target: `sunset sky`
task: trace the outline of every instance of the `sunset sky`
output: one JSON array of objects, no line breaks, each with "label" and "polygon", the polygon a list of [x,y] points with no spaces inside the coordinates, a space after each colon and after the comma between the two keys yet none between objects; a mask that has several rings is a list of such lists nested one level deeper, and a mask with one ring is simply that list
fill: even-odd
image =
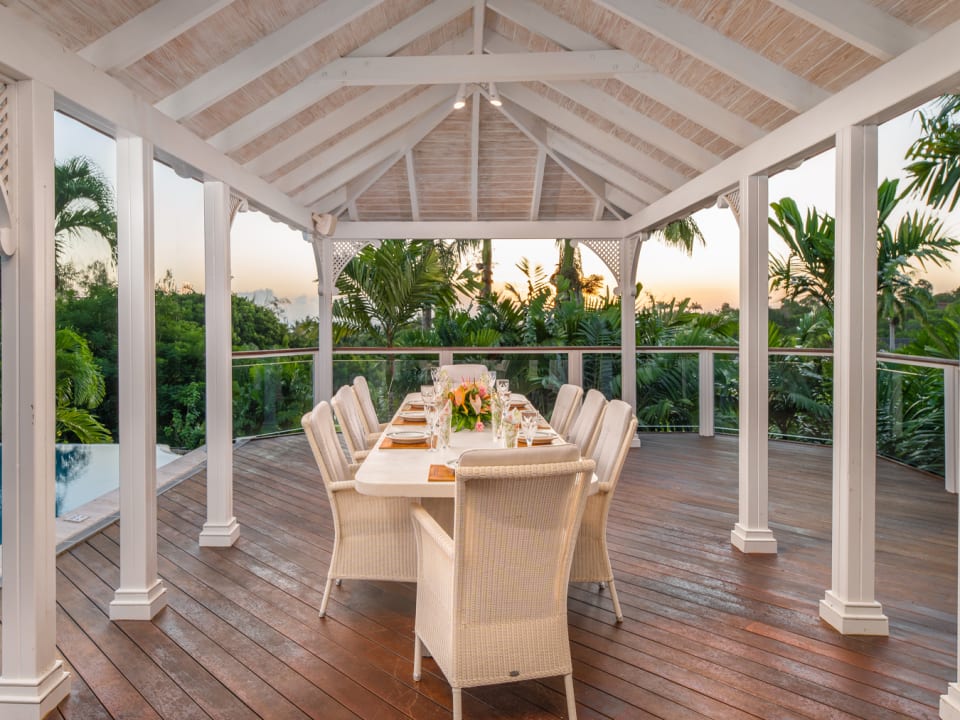
[{"label": "sunset sky", "polygon": [[[690,297],[708,310],[715,310],[725,302],[738,307],[738,227],[729,209],[710,208],[694,215],[706,238],[706,247],[697,247],[692,258],[651,238],[641,250],[637,277],[645,292],[661,300]],[[258,212],[240,213],[232,229],[232,257],[233,291],[240,293],[260,292],[288,300],[287,317],[291,320],[317,314],[316,273],[312,250],[298,233]],[[178,284],[187,284],[199,290],[203,288],[203,258],[202,185],[176,176],[171,169],[157,164],[155,173],[156,269],[158,280],[169,268]],[[821,211],[834,212],[834,150],[830,150],[770,179],[769,195],[771,202],[788,195],[794,197],[803,211],[812,205]],[[58,162],[82,153],[102,167],[111,181],[115,183],[115,147],[112,140],[58,114],[56,122],[56,155]],[[554,240],[502,240],[494,241],[495,283],[524,283],[516,265],[524,256],[551,272],[558,256]],[[917,135],[919,124],[912,111],[880,127],[879,178],[900,176],[905,150]],[[948,269],[934,269],[922,275],[932,282],[937,292],[960,288],[960,262]],[[615,283],[604,265],[589,249],[581,247],[585,273],[602,273],[612,287]],[[949,233],[960,236],[960,210],[944,218]],[[781,255],[785,248],[771,231],[770,252]],[[79,261],[91,255],[86,252],[76,254]],[[105,258],[104,247],[93,252]]]}]

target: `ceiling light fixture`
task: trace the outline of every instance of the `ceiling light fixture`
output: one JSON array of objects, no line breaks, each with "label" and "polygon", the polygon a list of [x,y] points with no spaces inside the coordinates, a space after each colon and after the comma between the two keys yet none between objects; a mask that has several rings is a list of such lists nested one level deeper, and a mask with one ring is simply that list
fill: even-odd
[{"label": "ceiling light fixture", "polygon": [[465,107],[465,99],[466,89],[465,84],[461,83],[459,87],[455,101],[453,105],[453,109],[461,109]]},{"label": "ceiling light fixture", "polygon": [[490,104],[496,107],[502,106],[502,101],[496,88],[495,83],[491,81],[488,86],[488,90],[489,100]]}]

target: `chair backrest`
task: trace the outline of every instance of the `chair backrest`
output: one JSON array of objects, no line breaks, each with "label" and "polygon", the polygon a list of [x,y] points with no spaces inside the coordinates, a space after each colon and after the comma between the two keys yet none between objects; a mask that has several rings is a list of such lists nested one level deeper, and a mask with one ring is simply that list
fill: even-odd
[{"label": "chair backrest", "polygon": [[354,461],[357,462],[357,453],[366,450],[366,431],[357,398],[351,385],[343,385],[330,401],[349,450]]},{"label": "chair backrest", "polygon": [[568,440],[579,447],[584,457],[591,457],[594,445],[599,434],[601,423],[607,404],[605,396],[598,390],[592,389],[587,392],[579,413],[573,422],[568,433]]},{"label": "chair backrest", "polygon": [[571,562],[594,462],[580,459],[578,448],[568,444],[518,450],[476,450],[463,453],[457,470],[454,529],[454,614],[459,623],[476,626],[489,622],[520,621],[562,616],[566,623],[567,587]]},{"label": "chair backrest", "polygon": [[483,364],[453,364],[451,365],[444,365],[440,367],[441,372],[445,372],[451,381],[458,384],[465,380],[476,380],[489,371]]},{"label": "chair backrest", "polygon": [[570,384],[565,384],[560,387],[554,407],[549,421],[552,428],[562,436],[566,437],[573,417],[583,394],[582,387]]},{"label": "chair backrest", "polygon": [[325,401],[321,401],[313,410],[302,417],[301,424],[304,430],[325,485],[350,479],[350,471],[336,432],[331,406]]},{"label": "chair backrest", "polygon": [[362,417],[366,426],[367,432],[372,433],[380,432],[380,422],[370,393],[368,384],[364,376],[358,376],[354,378],[353,387],[362,415]]},{"label": "chair backrest", "polygon": [[596,443],[592,455],[596,463],[596,474],[599,481],[611,483],[608,495],[612,494],[618,480],[637,427],[637,419],[630,404],[620,400],[612,400],[607,404]]}]

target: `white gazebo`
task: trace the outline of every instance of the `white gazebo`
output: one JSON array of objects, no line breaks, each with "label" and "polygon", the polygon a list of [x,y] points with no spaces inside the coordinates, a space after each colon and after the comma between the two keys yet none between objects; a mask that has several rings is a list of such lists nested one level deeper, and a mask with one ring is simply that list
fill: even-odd
[{"label": "white gazebo", "polygon": [[[875,388],[877,124],[960,85],[960,0],[129,0],[1,0],[0,5],[0,247],[2,251],[3,485],[3,617],[0,715],[14,720],[42,717],[69,693],[69,677],[55,657],[53,115],[57,109],[117,138],[120,290],[121,575],[110,617],[148,621],[165,605],[165,589],[157,573],[153,285],[153,159],[204,183],[207,321],[208,512],[199,544],[228,547],[241,532],[232,503],[229,230],[234,211],[244,202],[305,233],[318,259],[321,300],[319,395],[331,392],[330,289],[351,254],[377,238],[573,238],[599,252],[624,292],[623,374],[634,376],[632,296],[639,250],[648,232],[722,198],[735,211],[741,228],[740,511],[730,541],[744,553],[777,552],[767,516],[767,177],[831,146],[837,147],[837,245],[834,446],[833,572],[819,614],[840,633],[884,635],[889,625],[874,591]],[[941,704],[941,718],[960,718],[960,686],[951,682]],[[636,388],[625,382],[624,397],[634,404]]]}]

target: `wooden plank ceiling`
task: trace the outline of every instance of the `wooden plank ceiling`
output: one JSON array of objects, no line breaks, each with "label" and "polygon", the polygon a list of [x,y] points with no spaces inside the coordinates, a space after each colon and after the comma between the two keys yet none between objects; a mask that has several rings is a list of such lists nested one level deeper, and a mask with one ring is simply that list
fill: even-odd
[{"label": "wooden plank ceiling", "polygon": [[[535,220],[623,218],[629,216],[960,18],[959,0],[461,0],[0,0],[28,21],[40,25],[69,49],[114,77],[241,165],[310,209],[360,220]],[[454,109],[454,100],[463,94],[463,108]]]}]

